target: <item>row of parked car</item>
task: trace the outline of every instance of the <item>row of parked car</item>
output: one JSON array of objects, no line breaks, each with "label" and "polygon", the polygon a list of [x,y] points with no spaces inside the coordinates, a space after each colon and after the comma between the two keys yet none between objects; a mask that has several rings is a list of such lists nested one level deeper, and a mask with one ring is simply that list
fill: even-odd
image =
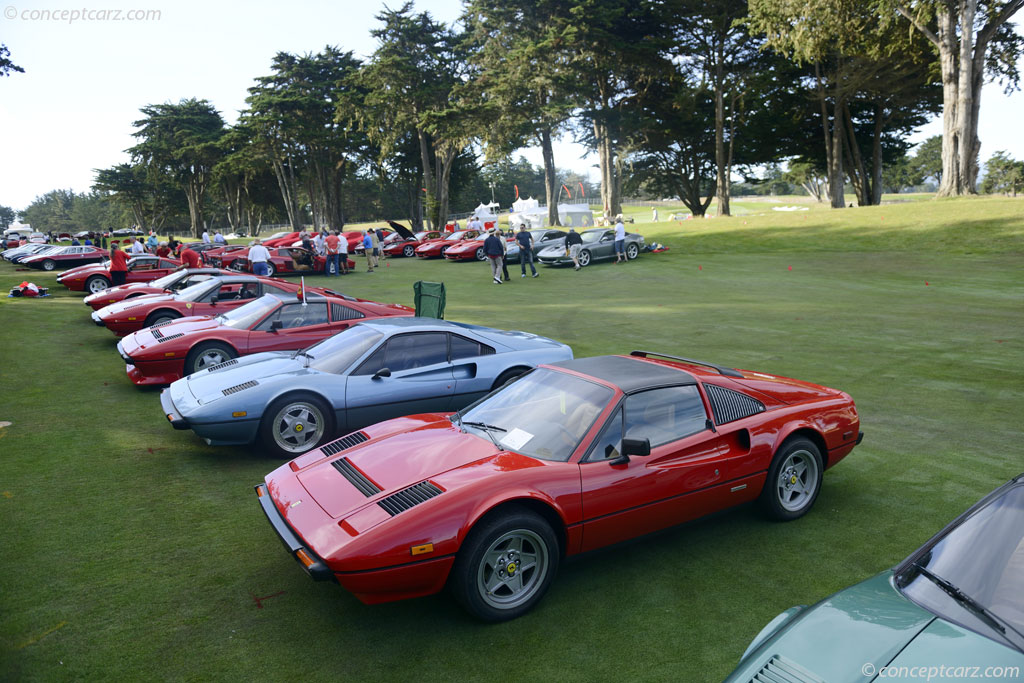
[{"label": "row of parked car", "polygon": [[[863,438],[856,406],[849,394],[812,383],[652,352],[575,359],[569,346],[538,335],[413,316],[409,307],[361,300],[334,291],[276,279],[204,269],[176,271],[152,282],[130,284],[86,296],[94,320],[122,338],[117,346],[133,382],[170,384],[160,395],[162,413],[173,428],[190,429],[211,445],[259,444],[289,460],[255,486],[258,503],[283,544],[312,579],[337,582],[368,604],[436,593],[446,586],[467,610],[485,621],[511,620],[535,606],[549,588],[561,560],[741,504],[755,502],[774,520],[792,520],[807,514],[819,495],[823,473],[844,459]],[[987,496],[894,568],[810,607],[785,610],[756,636],[729,681],[869,681],[901,666],[996,666],[1019,678],[1024,650],[1024,474]]]}]

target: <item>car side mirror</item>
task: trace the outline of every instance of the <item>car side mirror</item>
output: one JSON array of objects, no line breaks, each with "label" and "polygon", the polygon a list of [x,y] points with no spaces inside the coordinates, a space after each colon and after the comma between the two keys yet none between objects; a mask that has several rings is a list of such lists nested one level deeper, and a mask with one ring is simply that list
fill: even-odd
[{"label": "car side mirror", "polygon": [[390,377],[391,373],[390,369],[386,367],[383,367],[374,374],[371,379],[376,380],[383,378]]},{"label": "car side mirror", "polygon": [[279,320],[275,320],[271,322],[270,331],[276,333],[277,331],[283,328],[283,321]]},{"label": "car side mirror", "polygon": [[622,451],[623,455],[627,456],[631,455],[642,456],[650,455],[650,442],[648,438],[639,439],[629,438],[624,438],[622,442]]}]

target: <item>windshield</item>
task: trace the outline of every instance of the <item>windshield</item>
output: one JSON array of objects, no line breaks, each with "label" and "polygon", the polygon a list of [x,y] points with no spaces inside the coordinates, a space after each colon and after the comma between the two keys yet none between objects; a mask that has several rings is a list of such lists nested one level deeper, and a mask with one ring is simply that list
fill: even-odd
[{"label": "windshield", "polygon": [[262,319],[281,304],[281,299],[272,295],[268,294],[218,316],[217,320],[223,325],[237,329],[249,329],[257,322]]},{"label": "windshield", "polygon": [[459,232],[454,232],[445,238],[448,241],[453,241],[460,240],[467,231],[457,231]]},{"label": "windshield", "polygon": [[368,326],[357,324],[333,336],[323,340],[305,349],[304,353],[309,357],[309,367],[327,373],[340,374],[347,369],[368,350],[374,346],[382,338],[383,334]]},{"label": "windshield", "polygon": [[214,289],[220,286],[220,281],[202,281],[187,287],[179,291],[175,296],[178,300],[185,301],[195,301]]},{"label": "windshield", "polygon": [[586,231],[580,234],[584,243],[588,243],[597,242],[606,232],[602,230],[598,230],[594,231]]},{"label": "windshield", "polygon": [[[943,618],[1000,641],[1008,641],[1019,649],[1024,648],[1024,560],[1024,482],[1012,487],[909,558],[897,576],[897,585],[908,598]],[[995,618],[990,619],[965,605],[966,600],[955,600],[948,590],[943,590],[928,574],[949,583]]]},{"label": "windshield", "polygon": [[460,420],[466,429],[484,429],[470,423],[489,425],[491,434],[503,448],[545,460],[566,461],[599,415],[614,395],[612,389],[565,373],[544,369],[537,369],[500,389],[453,417],[453,422],[458,424]]},{"label": "windshield", "polygon": [[171,288],[178,280],[183,279],[183,272],[173,272],[152,281],[149,285],[157,288],[166,289]]}]

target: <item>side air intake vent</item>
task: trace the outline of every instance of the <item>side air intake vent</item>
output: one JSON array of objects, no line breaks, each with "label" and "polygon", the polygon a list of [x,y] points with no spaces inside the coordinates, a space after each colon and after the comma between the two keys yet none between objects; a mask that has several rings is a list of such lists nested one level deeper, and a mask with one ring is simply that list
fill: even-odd
[{"label": "side air intake vent", "polygon": [[379,505],[392,516],[396,515],[442,493],[441,489],[428,481],[424,481],[377,501]]},{"label": "side air intake vent", "polygon": [[705,385],[713,410],[716,424],[724,424],[766,411],[763,403],[740,392],[713,385],[707,384]]},{"label": "side air intake vent", "polygon": [[382,490],[359,471],[345,458],[341,458],[331,463],[335,468],[366,497],[372,497]]},{"label": "side air intake vent", "polygon": [[368,440],[369,438],[366,434],[360,431],[345,436],[339,439],[324,445],[321,449],[325,456],[332,456],[345,450]]},{"label": "side air intake vent", "polygon": [[208,368],[208,372],[213,372],[230,366],[238,364],[238,359],[232,359],[227,361],[217,364]]},{"label": "side air intake vent", "polygon": [[824,683],[824,681],[791,661],[776,654],[750,679],[750,683]]},{"label": "side air intake vent", "polygon": [[258,381],[252,380],[247,382],[225,389],[221,392],[226,396],[231,395],[252,387],[258,386]]}]

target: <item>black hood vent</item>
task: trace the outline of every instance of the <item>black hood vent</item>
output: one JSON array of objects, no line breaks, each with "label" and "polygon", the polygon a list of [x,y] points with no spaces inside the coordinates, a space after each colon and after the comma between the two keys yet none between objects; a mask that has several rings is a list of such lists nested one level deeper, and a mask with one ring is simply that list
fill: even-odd
[{"label": "black hood vent", "polygon": [[360,431],[345,436],[323,446],[321,449],[325,456],[332,456],[354,446],[369,440],[369,437],[364,433]]},{"label": "black hood vent", "polygon": [[246,389],[258,386],[258,381],[252,380],[223,390],[222,393],[224,396],[228,396],[237,393]]},{"label": "black hood vent", "polygon": [[[166,336],[161,333],[158,339],[158,343],[162,343],[184,336],[184,333],[178,333]],[[156,334],[157,330],[154,330],[154,337]]]},{"label": "black hood vent", "polygon": [[210,372],[216,371],[230,366],[238,364],[238,359],[232,359],[215,365],[206,369]]},{"label": "black hood vent", "polygon": [[378,501],[378,505],[390,514],[394,516],[442,493],[442,490],[429,481],[423,481]]},{"label": "black hood vent", "polygon": [[341,458],[331,463],[335,468],[366,497],[371,497],[381,492],[381,489],[362,473],[357,469],[345,458]]},{"label": "black hood vent", "polygon": [[759,401],[743,393],[707,383],[705,387],[710,400],[716,423],[720,425],[748,417],[766,411],[765,405]]}]

